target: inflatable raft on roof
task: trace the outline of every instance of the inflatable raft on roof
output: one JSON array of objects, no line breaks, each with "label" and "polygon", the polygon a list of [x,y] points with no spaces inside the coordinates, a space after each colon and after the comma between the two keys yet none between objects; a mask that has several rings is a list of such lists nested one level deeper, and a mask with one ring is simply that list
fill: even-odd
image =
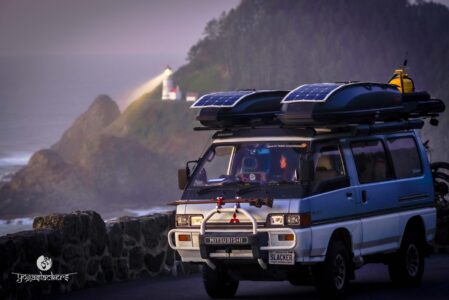
[{"label": "inflatable raft on roof", "polygon": [[293,127],[336,127],[351,124],[361,124],[370,125],[376,123],[399,122],[422,118],[434,118],[445,109],[444,103],[438,99],[434,99],[426,92],[401,93],[397,86],[390,84],[365,82],[367,83],[318,83],[302,85],[291,91],[236,91],[207,94],[198,99],[191,107],[201,109],[197,119],[207,129],[230,129],[248,126],[254,127],[268,125],[275,125]]}]

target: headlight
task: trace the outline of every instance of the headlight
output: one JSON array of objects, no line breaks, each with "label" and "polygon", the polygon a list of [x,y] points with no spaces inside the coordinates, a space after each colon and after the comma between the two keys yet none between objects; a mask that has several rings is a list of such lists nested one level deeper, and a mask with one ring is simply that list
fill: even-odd
[{"label": "headlight", "polygon": [[311,218],[310,213],[300,213],[298,214],[288,214],[287,217],[287,225],[290,226],[310,227],[311,225]]},{"label": "headlight", "polygon": [[201,215],[194,215],[196,216],[191,216],[190,219],[190,225],[193,226],[200,226],[202,222],[203,218],[203,216]]},{"label": "headlight", "polygon": [[176,227],[182,227],[199,226],[201,225],[203,218],[203,216],[201,215],[197,215],[179,214],[181,215],[176,215]]},{"label": "headlight", "polygon": [[270,225],[281,226],[285,225],[284,224],[284,215],[270,215],[270,220],[269,218],[270,224]]},{"label": "headlight", "polygon": [[299,214],[290,214],[288,215],[287,216],[287,224],[290,225],[300,225],[301,219]]},{"label": "headlight", "polygon": [[310,214],[308,213],[301,213],[297,214],[282,214],[270,215],[268,221],[268,225],[271,226],[289,226],[308,227],[311,225],[311,221]]}]

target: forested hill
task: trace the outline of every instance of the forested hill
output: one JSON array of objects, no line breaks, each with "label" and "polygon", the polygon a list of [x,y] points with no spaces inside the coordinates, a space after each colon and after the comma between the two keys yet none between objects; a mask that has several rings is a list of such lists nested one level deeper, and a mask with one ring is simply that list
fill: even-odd
[{"label": "forested hill", "polygon": [[[264,89],[268,88],[291,89],[303,83],[357,80],[387,82],[395,68],[402,64],[404,57],[408,58],[410,75],[414,78],[417,88],[429,90],[434,96],[449,100],[449,9],[443,5],[418,1],[414,5],[405,0],[286,0],[280,1],[244,0],[237,8],[208,23],[203,38],[192,47],[188,55],[189,63],[177,71],[174,78],[184,90],[193,90],[201,93],[218,90],[249,88]],[[441,159],[449,144],[449,138],[443,132],[449,128],[449,118],[445,117],[438,130],[432,130],[432,145],[439,148],[434,151],[435,157]],[[430,134],[430,130],[425,130],[426,135]]]},{"label": "forested hill", "polygon": [[445,6],[432,3],[422,3],[418,5],[411,5],[405,0],[288,0],[278,1],[246,0],[233,10],[219,19],[210,21],[205,30],[205,37],[191,48],[188,57],[190,63],[179,70],[176,75],[185,90],[196,90],[205,91],[216,88],[224,89],[245,88],[292,88],[303,82],[312,82],[346,80],[387,80],[396,66],[400,65],[407,54],[410,65],[410,71],[420,86],[427,87],[443,92],[442,85],[449,86],[449,11]]}]

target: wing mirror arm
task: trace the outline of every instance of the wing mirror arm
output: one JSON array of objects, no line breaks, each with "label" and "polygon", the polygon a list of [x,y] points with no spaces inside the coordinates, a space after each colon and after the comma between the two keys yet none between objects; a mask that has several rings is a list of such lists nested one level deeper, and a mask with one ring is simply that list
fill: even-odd
[{"label": "wing mirror arm", "polygon": [[[198,165],[198,160],[191,160],[186,163],[186,167],[185,167],[187,174],[188,178],[190,178],[191,174],[192,176],[194,170],[195,170],[197,163]],[[189,166],[193,164],[194,165],[192,168]]]}]

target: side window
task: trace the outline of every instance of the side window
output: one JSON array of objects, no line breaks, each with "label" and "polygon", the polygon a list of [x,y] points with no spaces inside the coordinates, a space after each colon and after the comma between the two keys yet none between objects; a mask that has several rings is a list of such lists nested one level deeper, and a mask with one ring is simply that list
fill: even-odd
[{"label": "side window", "polygon": [[345,172],[341,155],[338,145],[326,145],[319,147],[315,157],[315,180],[320,181],[329,179],[345,175]]},{"label": "side window", "polygon": [[392,172],[386,156],[385,148],[381,140],[372,140],[368,141],[355,142],[351,143],[351,147],[357,170],[359,181],[361,183],[367,183],[387,180],[392,178]]},{"label": "side window", "polygon": [[421,175],[422,171],[421,162],[418,150],[415,142],[412,137],[402,137],[398,138],[394,138],[388,139],[388,147],[390,151],[392,159],[395,172],[397,178],[406,178],[415,177]]}]

